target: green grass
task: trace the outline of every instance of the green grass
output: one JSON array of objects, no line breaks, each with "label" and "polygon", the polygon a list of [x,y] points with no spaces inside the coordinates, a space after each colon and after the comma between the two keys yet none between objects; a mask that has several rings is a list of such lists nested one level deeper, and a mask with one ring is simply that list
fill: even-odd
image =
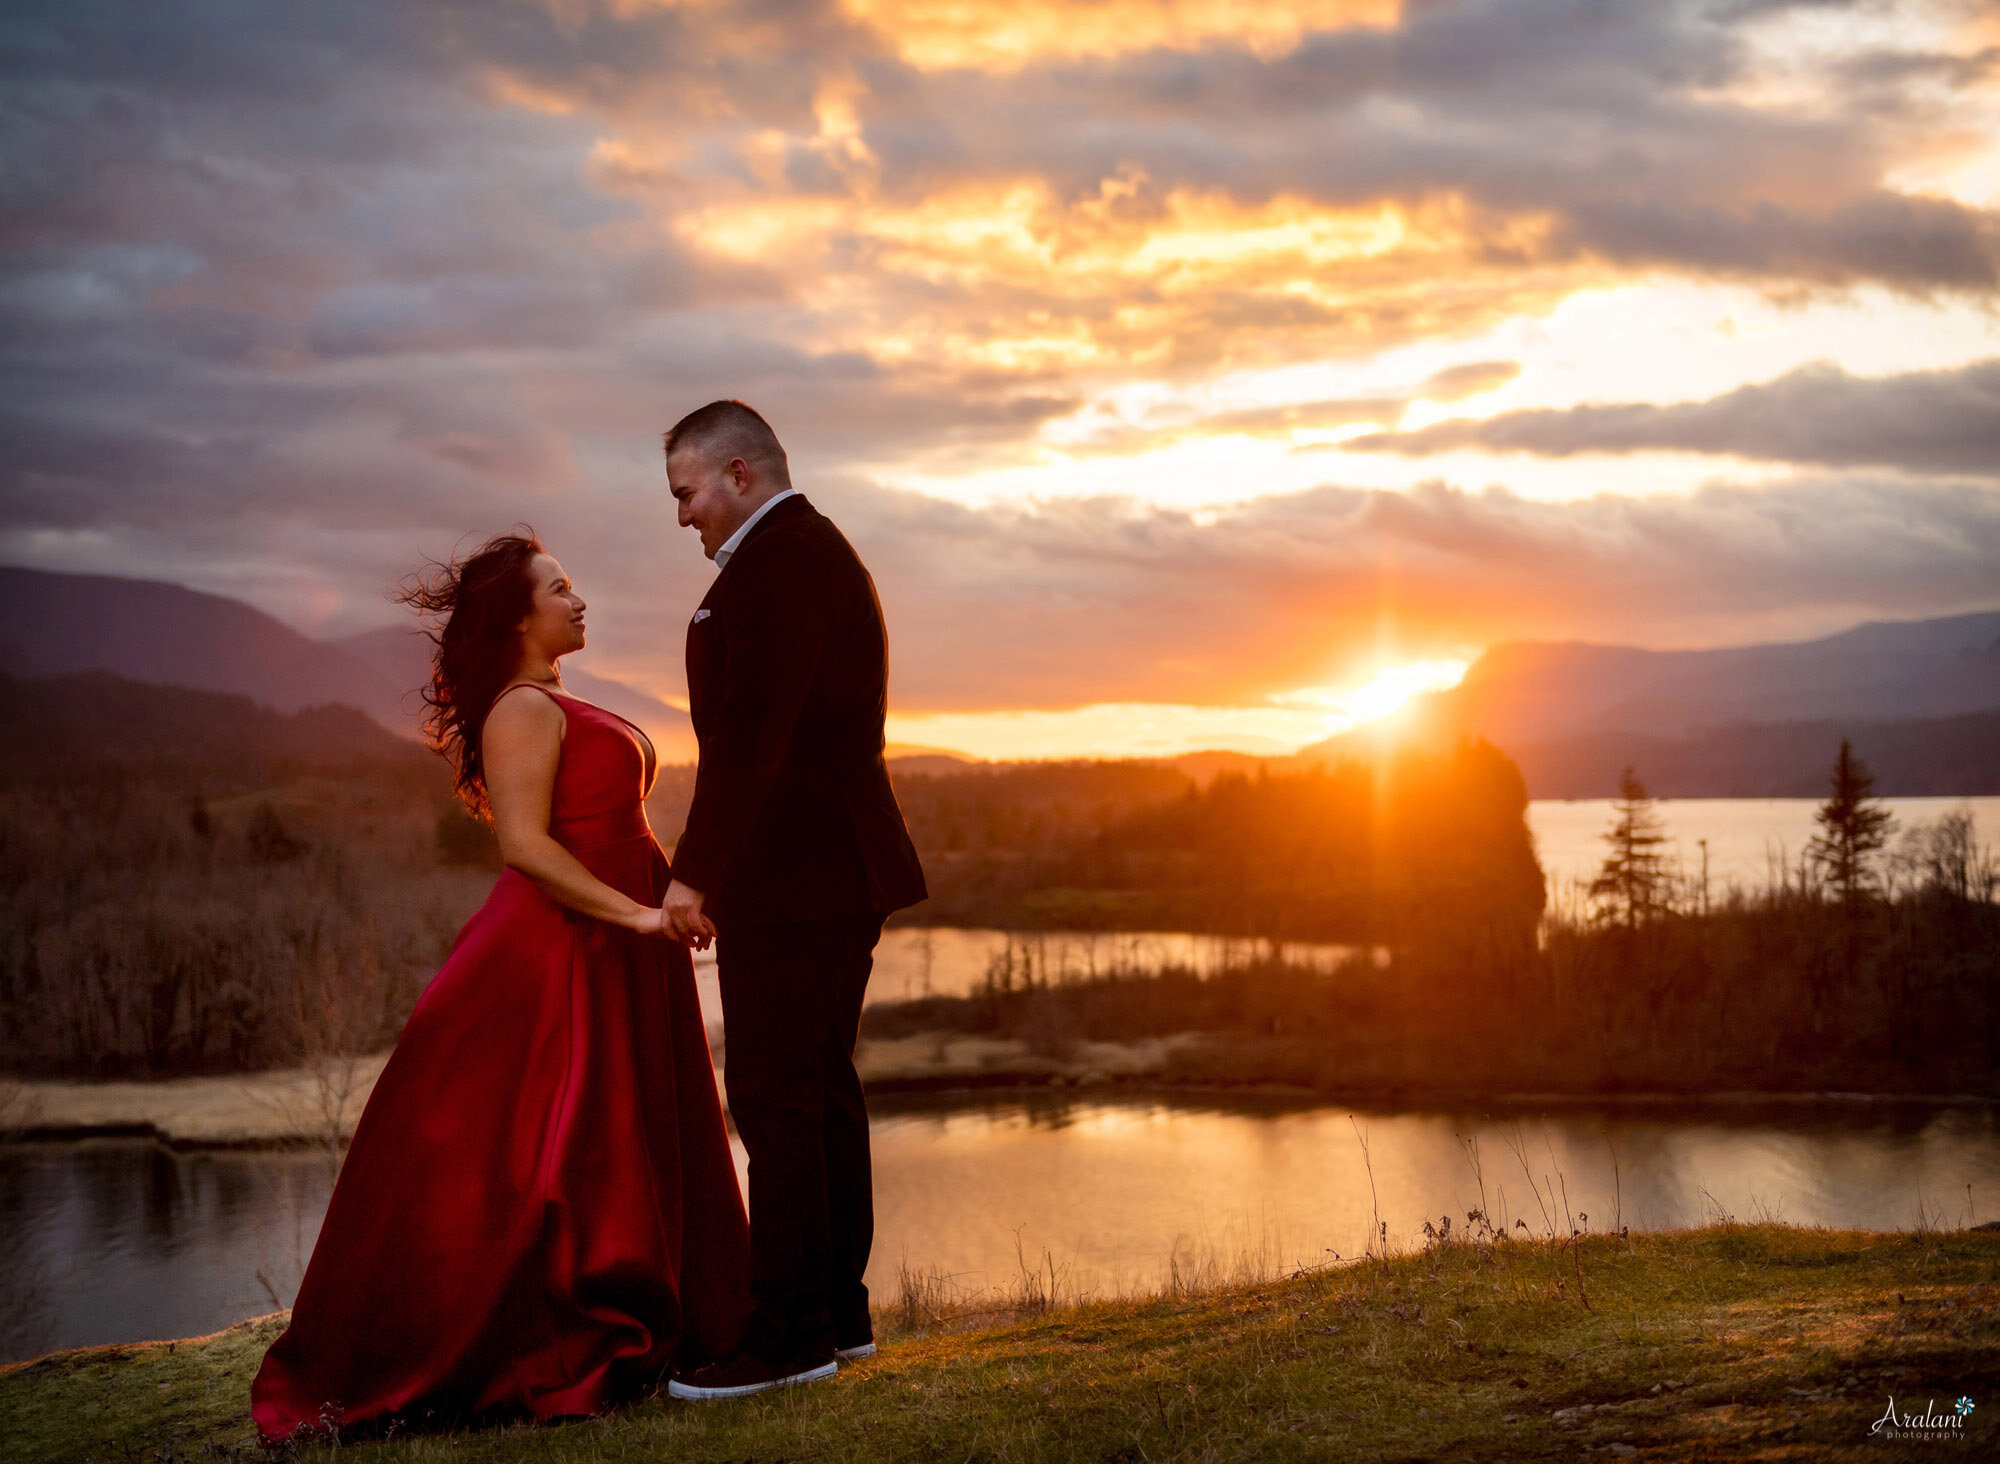
[{"label": "green grass", "polygon": [[[1868,1437],[1892,1393],[1899,1407],[1974,1399],[1963,1447],[1974,1456],[2000,1451],[2000,1234],[1879,1233],[1725,1224],[1659,1235],[1437,1246],[1422,1252],[1201,1294],[1090,1303],[979,1327],[962,1318],[886,1335],[880,1355],[827,1382],[733,1403],[683,1404],[657,1396],[600,1419],[301,1450],[297,1457],[379,1460],[1050,1461],[1619,1458],[1862,1458],[1912,1446]],[[280,1320],[272,1317],[195,1341],[67,1352],[0,1372],[0,1451],[15,1464],[62,1460],[246,1460],[260,1456],[246,1413],[248,1383]]]}]

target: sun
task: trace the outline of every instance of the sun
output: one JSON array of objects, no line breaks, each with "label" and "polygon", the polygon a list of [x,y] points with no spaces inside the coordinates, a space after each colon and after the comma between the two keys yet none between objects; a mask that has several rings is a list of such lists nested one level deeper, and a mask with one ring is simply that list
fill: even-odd
[{"label": "sun", "polygon": [[1325,722],[1325,735],[1330,736],[1395,715],[1420,693],[1444,690],[1459,684],[1471,662],[1464,659],[1436,659],[1379,667],[1368,680],[1358,685],[1307,687],[1272,698],[1274,702],[1288,707],[1320,709]]}]

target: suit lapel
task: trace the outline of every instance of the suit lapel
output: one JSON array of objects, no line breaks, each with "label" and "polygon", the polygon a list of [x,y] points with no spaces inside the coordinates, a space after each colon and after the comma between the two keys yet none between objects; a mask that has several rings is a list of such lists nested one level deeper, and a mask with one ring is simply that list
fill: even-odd
[{"label": "suit lapel", "polygon": [[719,681],[723,663],[722,634],[715,621],[722,613],[731,571],[771,523],[812,510],[802,493],[774,505],[753,525],[710,586],[687,629],[685,654],[691,718],[695,721],[698,738],[705,709],[720,692]]}]

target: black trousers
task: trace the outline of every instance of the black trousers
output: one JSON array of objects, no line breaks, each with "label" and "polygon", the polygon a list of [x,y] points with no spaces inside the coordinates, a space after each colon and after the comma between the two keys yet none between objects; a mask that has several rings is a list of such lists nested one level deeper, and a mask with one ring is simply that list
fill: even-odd
[{"label": "black trousers", "polygon": [[748,1155],[752,1313],[743,1348],[771,1363],[782,1363],[870,1337],[868,1294],[862,1279],[873,1238],[872,1182],[867,1112],[853,1058],[861,1006],[884,916],[870,914],[841,919],[728,930],[717,939],[718,976],[725,1022],[724,1081],[731,1114]]}]

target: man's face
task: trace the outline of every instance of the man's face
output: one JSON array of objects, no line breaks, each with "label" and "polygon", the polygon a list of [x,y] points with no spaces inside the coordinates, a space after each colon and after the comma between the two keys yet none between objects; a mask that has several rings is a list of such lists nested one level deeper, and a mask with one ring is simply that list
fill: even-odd
[{"label": "man's face", "polygon": [[712,560],[718,550],[748,517],[751,509],[746,499],[750,476],[742,458],[731,458],[719,463],[703,462],[703,455],[693,450],[676,450],[666,458],[670,489],[678,505],[678,523],[682,528],[693,527],[698,531],[705,555]]}]

